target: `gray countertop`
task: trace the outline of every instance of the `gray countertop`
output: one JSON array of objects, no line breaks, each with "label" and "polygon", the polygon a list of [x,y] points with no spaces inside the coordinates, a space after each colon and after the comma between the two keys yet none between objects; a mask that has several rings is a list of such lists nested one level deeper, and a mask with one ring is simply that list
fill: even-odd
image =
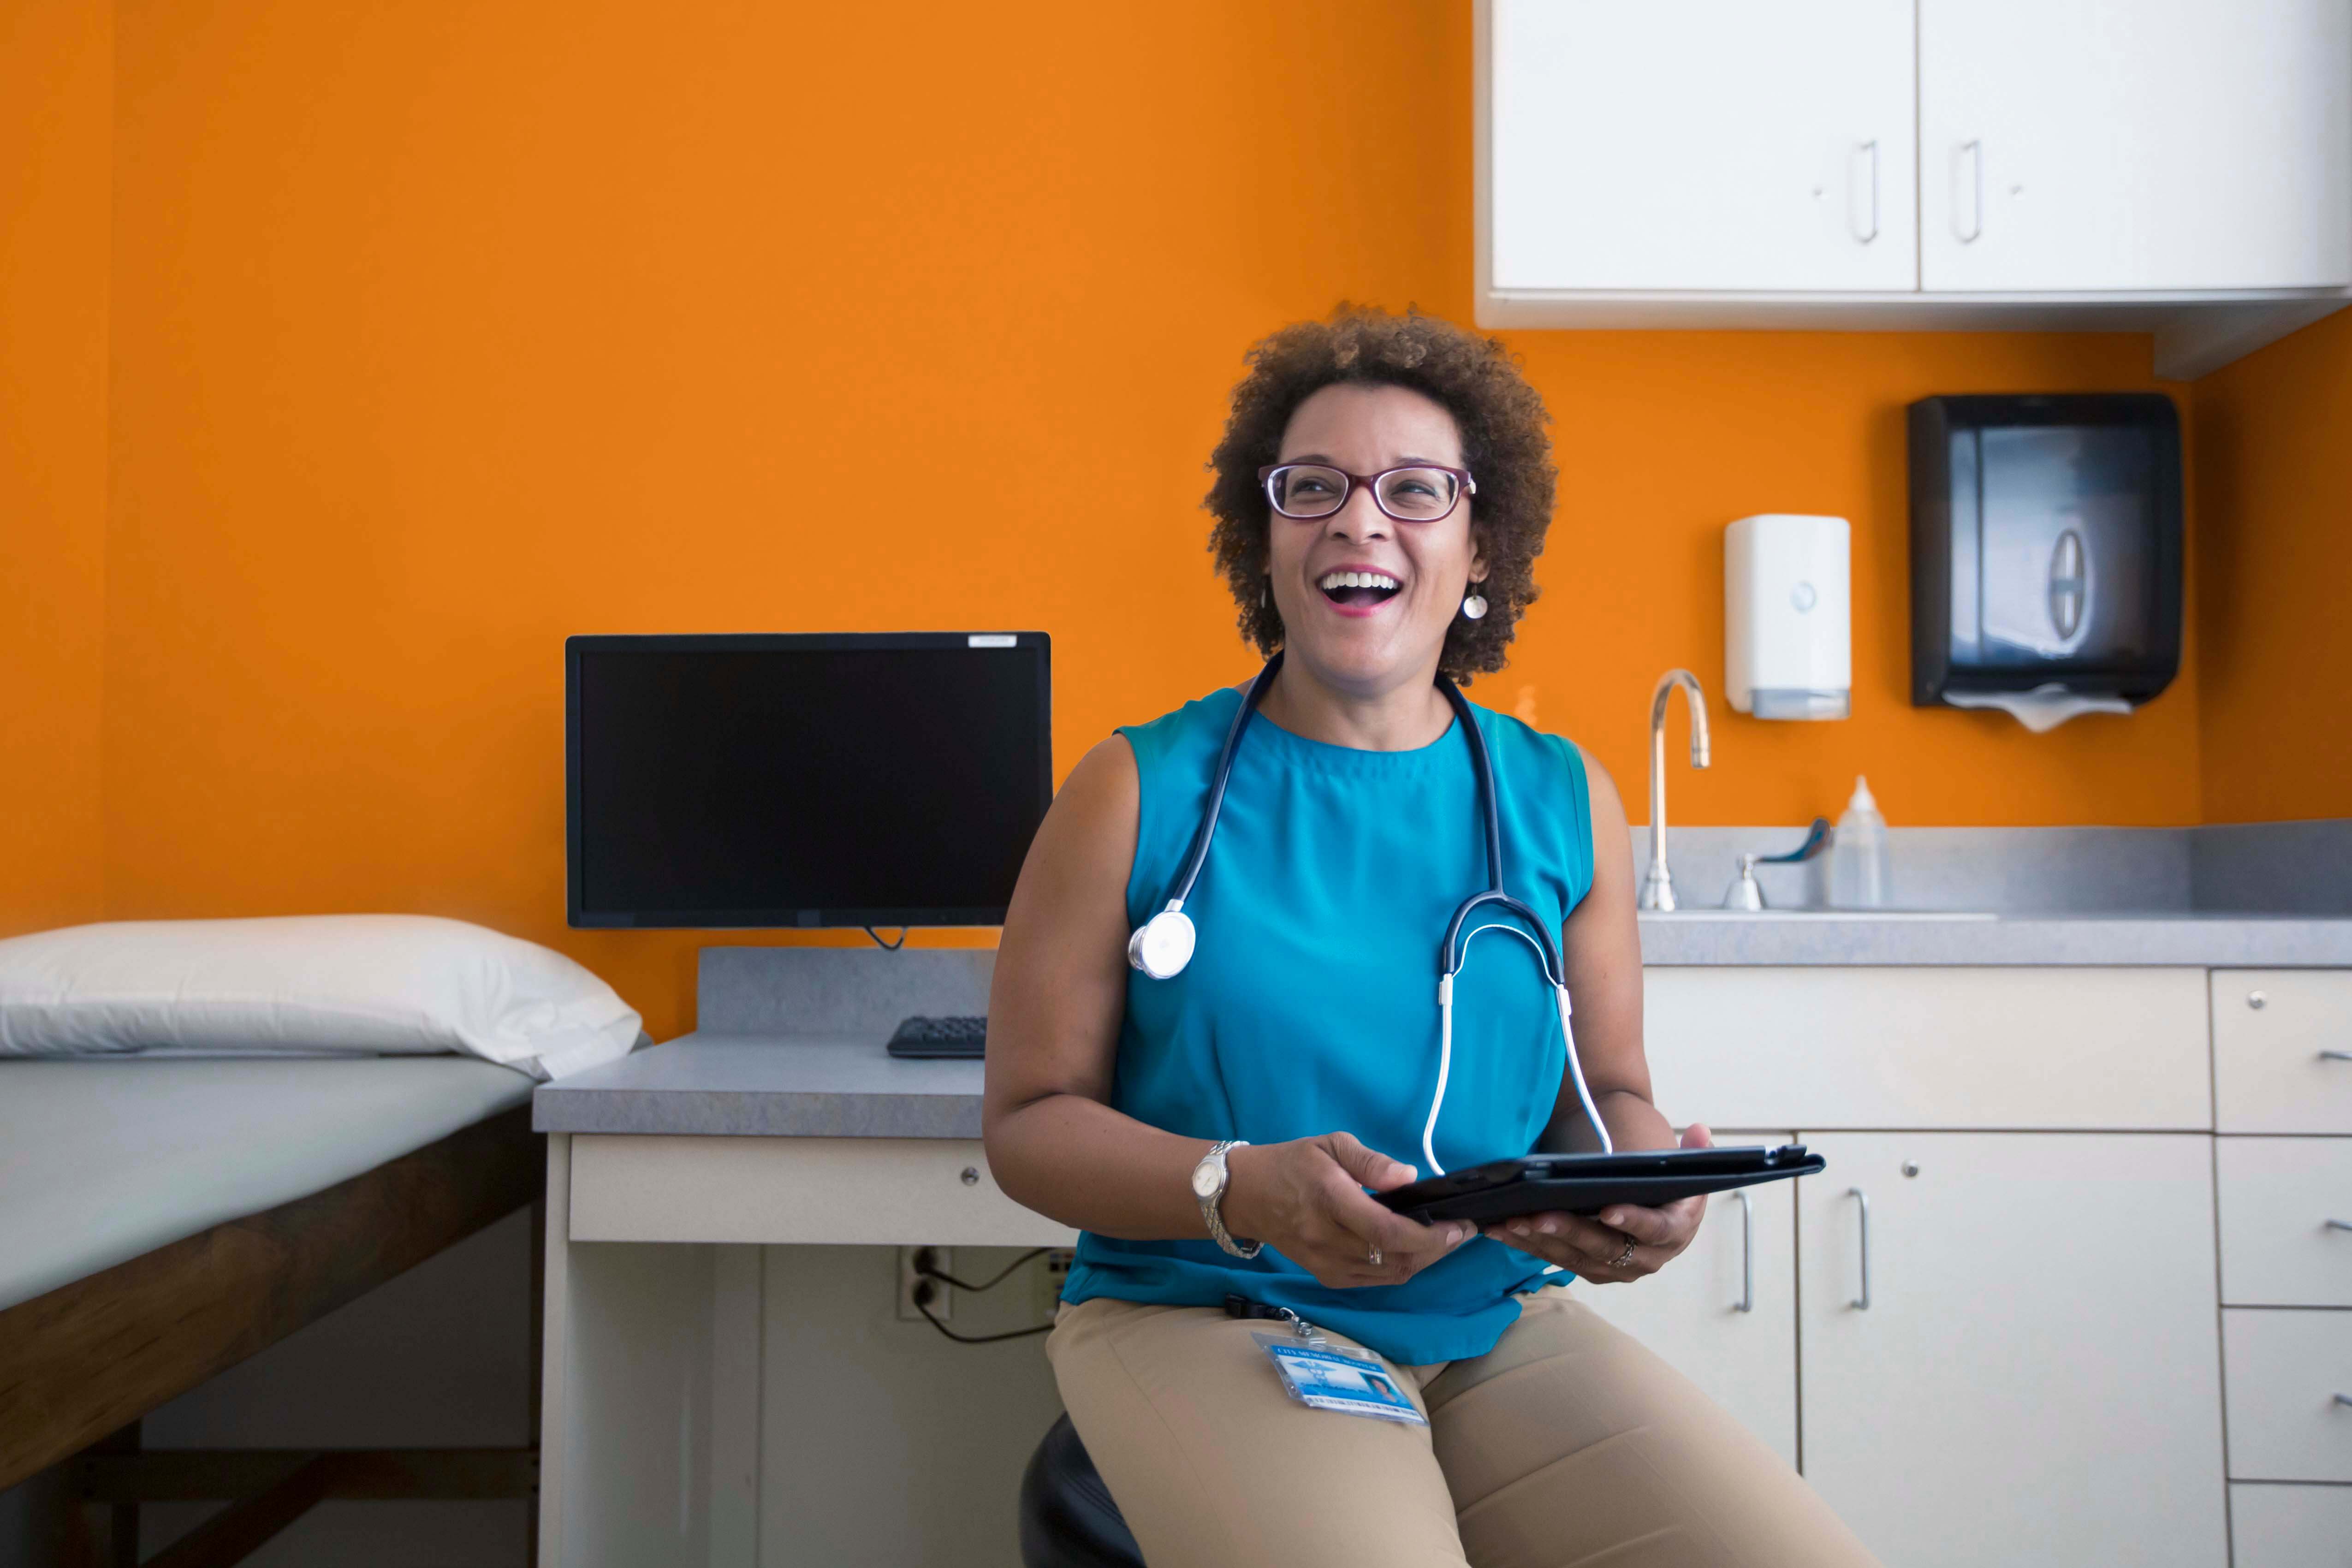
[{"label": "gray countertop", "polygon": [[[701,1031],[537,1089],[533,1125],[547,1132],[742,1136],[978,1138],[982,1073],[979,1062],[894,1060],[881,1044],[896,1019],[912,1012],[984,1011],[989,953],[977,952],[891,954],[784,949],[706,949],[702,956]],[[1822,965],[2306,967],[2352,968],[2352,919],[2215,915],[2032,916],[1725,916],[1702,911],[1642,918],[1644,963],[1655,966]]]},{"label": "gray countertop", "polygon": [[694,1034],[537,1089],[532,1123],[538,1131],[561,1132],[737,1136],[979,1138],[982,1067],[979,1061],[900,1060],[887,1057],[881,1038]]},{"label": "gray countertop", "polygon": [[2352,919],[2211,913],[1969,915],[1937,912],[1888,916],[1811,913],[1742,915],[1700,910],[1640,917],[1644,965],[1780,965],[2352,967]]}]

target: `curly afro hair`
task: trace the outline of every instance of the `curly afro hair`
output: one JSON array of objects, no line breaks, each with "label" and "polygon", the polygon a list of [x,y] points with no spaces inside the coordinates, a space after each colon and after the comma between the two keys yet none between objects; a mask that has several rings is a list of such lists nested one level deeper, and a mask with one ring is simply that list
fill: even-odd
[{"label": "curly afro hair", "polygon": [[1228,421],[1209,464],[1216,476],[1204,503],[1214,519],[1210,545],[1240,609],[1239,630],[1269,657],[1285,640],[1277,608],[1261,601],[1267,569],[1270,504],[1257,479],[1259,468],[1278,460],[1283,432],[1300,404],[1325,386],[1337,384],[1399,385],[1427,396],[1450,412],[1461,434],[1465,465],[1477,479],[1472,529],[1489,568],[1480,590],[1491,608],[1479,621],[1454,617],[1441,654],[1440,670],[1458,682],[1503,669],[1517,622],[1538,595],[1532,571],[1553,511],[1557,477],[1546,432],[1548,413],[1501,343],[1411,309],[1402,315],[1342,303],[1326,321],[1297,323],[1281,329],[1252,347],[1248,373],[1234,391]]}]

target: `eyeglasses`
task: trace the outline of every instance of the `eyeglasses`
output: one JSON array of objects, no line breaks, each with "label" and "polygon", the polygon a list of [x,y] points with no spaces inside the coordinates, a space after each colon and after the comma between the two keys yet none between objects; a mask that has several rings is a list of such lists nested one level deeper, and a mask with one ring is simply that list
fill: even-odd
[{"label": "eyeglasses", "polygon": [[1424,524],[1443,520],[1453,512],[1464,494],[1475,494],[1475,483],[1467,470],[1425,464],[1397,468],[1370,476],[1354,475],[1323,463],[1273,464],[1259,469],[1259,479],[1274,510],[1285,517],[1301,521],[1326,518],[1341,510],[1358,484],[1368,488],[1379,510],[1391,520]]}]

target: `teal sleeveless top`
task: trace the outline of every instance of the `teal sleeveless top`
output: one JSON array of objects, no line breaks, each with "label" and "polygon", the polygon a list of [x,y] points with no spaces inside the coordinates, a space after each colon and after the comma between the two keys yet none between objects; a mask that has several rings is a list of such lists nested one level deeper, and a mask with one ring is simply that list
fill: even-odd
[{"label": "teal sleeveless top", "polygon": [[[1110,1103],[1124,1114],[1181,1136],[1266,1144],[1339,1131],[1427,1175],[1421,1140],[1439,1068],[1438,963],[1443,935],[1456,905],[1486,885],[1482,819],[1469,746],[1456,721],[1434,744],[1403,752],[1362,751],[1318,742],[1286,731],[1259,713],[1242,735],[1213,843],[1187,907],[1199,940],[1189,966],[1165,982],[1130,971]],[[1252,1261],[1231,1257],[1208,1240],[1131,1241],[1084,1233],[1063,1298],[1221,1307],[1229,1294],[1285,1309],[1402,1363],[1420,1364],[1485,1354],[1519,1313],[1512,1292],[1568,1279],[1530,1256],[1479,1236],[1400,1286],[1329,1289],[1269,1247]],[[1532,1152],[1553,1110],[1566,1063],[1556,1004],[1529,944],[1493,933],[1474,944],[1455,988],[1452,1070],[1433,1143],[1446,1171]],[[1587,776],[1576,747],[1475,705],[1496,779],[1507,889],[1541,914],[1553,933],[1591,887],[1592,857]],[[1132,928],[1163,907],[1202,816],[1219,750],[1243,694],[1228,689],[1122,731],[1134,750],[1141,813],[1126,909]]]}]

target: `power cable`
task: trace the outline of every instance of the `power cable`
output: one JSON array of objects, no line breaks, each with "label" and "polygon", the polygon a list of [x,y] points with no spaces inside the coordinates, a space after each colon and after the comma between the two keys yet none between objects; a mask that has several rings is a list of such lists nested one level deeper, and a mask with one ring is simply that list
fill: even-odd
[{"label": "power cable", "polygon": [[1039,1247],[1024,1252],[987,1281],[978,1284],[969,1283],[933,1267],[918,1256],[915,1271],[921,1278],[938,1280],[967,1292],[977,1293],[990,1289],[1003,1282],[1012,1273],[1034,1259],[1046,1254],[1052,1248]]},{"label": "power cable", "polygon": [[930,1280],[925,1279],[918,1283],[913,1293],[915,1305],[923,1317],[942,1335],[960,1343],[982,1344],[1033,1336],[1049,1331],[1055,1326],[1050,1322],[1022,1330],[984,1335],[963,1335],[950,1329],[929,1310],[929,1301],[931,1291]]}]

